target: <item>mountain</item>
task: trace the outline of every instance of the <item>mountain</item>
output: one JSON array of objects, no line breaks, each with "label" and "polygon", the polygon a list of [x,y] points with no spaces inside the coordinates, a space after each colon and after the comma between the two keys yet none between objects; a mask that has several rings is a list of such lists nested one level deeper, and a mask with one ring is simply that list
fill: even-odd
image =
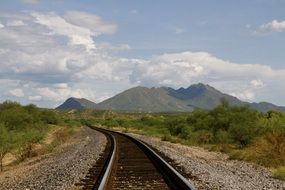
[{"label": "mountain", "polygon": [[262,102],[258,103],[251,103],[250,106],[252,108],[258,110],[262,112],[267,112],[269,110],[274,110],[282,112],[285,112],[285,107],[279,106],[277,106],[273,104],[266,102]]},{"label": "mountain", "polygon": [[74,109],[80,109],[78,110],[85,109],[94,109],[96,108],[96,104],[93,102],[89,100],[82,98],[81,99],[72,97],[70,98],[69,98],[62,104],[55,109],[59,109],[63,110]]},{"label": "mountain", "polygon": [[106,110],[128,111],[143,112],[179,112],[192,111],[196,108],[205,109],[211,109],[219,105],[222,98],[228,101],[232,105],[246,105],[254,109],[264,112],[270,110],[285,111],[285,107],[281,107],[267,102],[255,103],[250,103],[242,101],[235,97],[221,92],[211,86],[200,83],[192,85],[187,88],[183,88],[175,89],[167,87],[154,88],[138,87],[131,88],[108,99],[100,103],[96,104],[85,99],[70,98],[56,109],[85,109],[83,108]]},{"label": "mountain", "polygon": [[187,103],[189,105],[191,105],[198,108],[207,109],[211,109],[215,107],[220,104],[220,101],[222,98],[227,100],[230,104],[235,105],[241,105],[246,104],[235,97],[225,94],[208,85],[205,85],[201,83],[198,84],[195,84],[185,89],[186,88],[181,88],[177,90],[171,89],[173,88],[168,88],[168,94]]},{"label": "mountain", "polygon": [[98,104],[97,107],[99,109],[106,109],[126,111],[132,111],[155,112],[165,112],[186,111],[191,111],[194,109],[192,106],[188,106],[185,102],[174,97],[169,95],[168,88],[163,87],[159,88],[136,87],[125,91],[117,95]]}]

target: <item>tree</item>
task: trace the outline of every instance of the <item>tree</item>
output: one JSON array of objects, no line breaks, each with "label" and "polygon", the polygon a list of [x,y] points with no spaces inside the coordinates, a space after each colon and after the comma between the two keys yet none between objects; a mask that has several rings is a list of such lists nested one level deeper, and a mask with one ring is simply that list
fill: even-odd
[{"label": "tree", "polygon": [[230,133],[234,141],[238,142],[242,147],[248,145],[254,137],[258,135],[260,129],[258,125],[258,120],[259,120],[258,116],[258,112],[252,110],[247,107],[236,107],[232,109],[232,111],[231,120],[229,129],[229,133]]}]

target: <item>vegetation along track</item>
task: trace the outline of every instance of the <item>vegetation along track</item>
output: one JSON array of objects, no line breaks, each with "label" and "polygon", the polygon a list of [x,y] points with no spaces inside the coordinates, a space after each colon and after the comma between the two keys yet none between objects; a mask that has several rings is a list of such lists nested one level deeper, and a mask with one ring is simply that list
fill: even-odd
[{"label": "vegetation along track", "polygon": [[151,148],[141,141],[122,133],[115,132],[99,128],[94,128],[107,136],[108,142],[104,152],[94,167],[89,170],[89,174],[78,185],[83,186],[83,189],[98,189],[102,190],[109,189],[145,189],[149,190],[154,189],[158,190],[171,189],[183,190],[184,189],[194,190],[195,189],[191,183],[187,180],[165,161],[155,152]]}]

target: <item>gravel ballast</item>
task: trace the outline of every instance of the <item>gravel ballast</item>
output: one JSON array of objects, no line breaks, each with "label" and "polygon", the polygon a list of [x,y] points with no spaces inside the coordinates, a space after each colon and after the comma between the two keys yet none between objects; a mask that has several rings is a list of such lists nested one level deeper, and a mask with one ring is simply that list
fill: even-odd
[{"label": "gravel ballast", "polygon": [[176,162],[178,164],[183,167],[193,185],[199,190],[245,190],[243,189],[252,190],[285,190],[285,182],[271,177],[271,173],[269,169],[251,164],[243,161],[228,160],[228,156],[226,154],[215,152],[210,152],[200,147],[186,146],[163,141],[157,138],[155,138],[131,134],[135,137],[147,143]]},{"label": "gravel ballast", "polygon": [[104,135],[87,127],[81,127],[80,131],[63,145],[59,147],[57,151],[51,154],[32,159],[17,166],[12,167],[10,170],[0,173],[0,190],[48,190],[77,189],[74,185],[87,175],[88,169],[94,165],[100,154],[104,149],[107,141]]},{"label": "gravel ballast", "polygon": [[[51,154],[38,157],[25,162],[11,168],[7,171],[0,173],[0,190],[63,190],[61,189],[70,190],[79,189],[74,185],[87,175],[89,169],[95,164],[99,157],[99,154],[104,150],[106,143],[106,139],[104,135],[96,131],[86,127],[82,127],[80,131],[75,136],[62,146],[55,152]],[[172,159],[178,164],[183,167],[189,179],[198,190],[241,190],[245,189],[254,190],[285,190],[285,182],[271,177],[271,172],[266,168],[254,165],[246,162],[240,161],[229,160],[226,154],[215,152],[211,152],[199,147],[188,146],[162,141],[160,139],[133,134],[131,135],[147,143],[167,156]]]}]

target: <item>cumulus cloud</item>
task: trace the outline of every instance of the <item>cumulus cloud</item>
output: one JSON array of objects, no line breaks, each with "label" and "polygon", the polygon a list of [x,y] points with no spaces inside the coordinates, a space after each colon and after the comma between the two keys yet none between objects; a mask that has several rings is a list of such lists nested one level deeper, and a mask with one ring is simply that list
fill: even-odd
[{"label": "cumulus cloud", "polygon": [[22,89],[16,88],[18,89],[13,89],[9,91],[10,94],[15,97],[24,97],[25,95]]},{"label": "cumulus cloud", "polygon": [[184,52],[159,55],[150,59],[134,59],[115,57],[112,52],[128,50],[131,48],[127,44],[115,45],[105,42],[97,42],[95,37],[105,34],[111,34],[116,31],[117,26],[105,21],[96,15],[82,12],[70,11],[61,15],[56,13],[46,12],[22,12],[14,13],[0,12],[0,20],[5,20],[5,25],[0,26],[0,57],[1,61],[0,68],[0,86],[1,92],[9,92],[0,94],[0,99],[4,100],[11,97],[26,98],[31,101],[47,106],[58,104],[70,96],[86,98],[98,102],[119,92],[136,85],[149,86],[158,86],[185,87],[198,82],[208,83],[222,91],[233,95],[245,100],[253,101],[257,100],[276,100],[271,91],[278,91],[284,97],[285,87],[282,82],[285,78],[285,69],[274,70],[270,66],[254,64],[239,64],[218,58],[206,52]]},{"label": "cumulus cloud", "polygon": [[[63,15],[47,12],[19,12],[15,13],[11,12],[0,12],[0,20],[5,20],[6,26],[1,25],[0,32],[1,45],[0,46],[0,57],[1,61],[0,68],[0,80],[22,81],[20,82],[12,82],[1,87],[2,92],[9,92],[9,90],[22,87],[26,87],[27,97],[33,101],[46,101],[48,95],[50,101],[61,100],[70,95],[83,97],[84,92],[86,98],[94,98],[94,94],[83,90],[79,87],[72,87],[81,81],[92,86],[93,80],[108,81],[115,81],[122,80],[124,71],[116,68],[116,65],[121,65],[122,69],[126,63],[108,55],[106,50],[103,48],[96,49],[96,44],[93,38],[99,35],[109,34],[115,31],[116,25],[108,23],[104,24],[104,21],[95,15],[92,16],[98,20],[92,23],[83,23],[84,17],[81,18],[82,25],[76,25],[76,22],[71,23],[72,17],[68,22],[66,18],[74,13],[70,13]],[[128,45],[123,45],[119,47],[112,46],[112,49],[128,49]],[[10,98],[2,94],[0,99]],[[86,14],[90,17],[85,19],[90,19],[93,14]],[[100,92],[96,98],[101,98]],[[17,94],[13,90],[12,94]],[[69,87],[68,83],[72,84]]]},{"label": "cumulus cloud", "polygon": [[252,80],[250,83],[253,87],[258,88],[262,88],[264,85],[263,81],[262,81],[258,79],[256,80]]},{"label": "cumulus cloud", "polygon": [[276,32],[284,32],[285,30],[285,21],[282,21],[274,20],[268,23],[266,23],[260,26],[256,32],[257,33],[261,33]]},{"label": "cumulus cloud", "polygon": [[[54,13],[27,13],[14,13],[16,14],[7,13],[0,15],[6,19],[16,20],[15,18],[23,17],[22,22],[25,24],[20,28],[15,28],[10,25],[0,30],[1,43],[0,54],[2,62],[0,66],[0,72],[4,75],[8,75],[28,80],[33,80],[49,82],[63,83],[66,81],[70,81],[85,78],[85,74],[89,74],[94,78],[105,78],[109,79],[116,78],[111,76],[112,72],[109,66],[102,65],[107,61],[113,62],[113,59],[100,50],[92,51],[87,51],[95,48],[95,43],[92,37],[94,33],[90,29],[71,24],[60,16]],[[99,29],[103,25],[102,20],[98,27]],[[43,74],[42,78],[37,76]],[[107,71],[103,71],[104,67]],[[125,46],[122,48],[128,48]]]},{"label": "cumulus cloud", "polygon": [[29,96],[28,99],[32,101],[41,101],[42,100],[42,96]]},{"label": "cumulus cloud", "polygon": [[68,88],[68,84],[66,83],[56,83],[52,85],[54,88],[63,89],[67,89]]},{"label": "cumulus cloud", "polygon": [[106,42],[100,42],[102,43],[97,43],[98,50],[99,49],[100,49],[104,51],[113,52],[118,52],[131,50],[131,49],[130,45],[126,44],[113,45],[113,44]]},{"label": "cumulus cloud", "polygon": [[[182,86],[186,87],[191,84],[201,82],[210,84],[224,92],[228,93],[244,100],[254,101],[256,97],[256,95],[261,89],[265,94],[264,88],[269,86],[264,84],[264,81],[271,85],[280,87],[285,90],[284,86],[281,81],[285,80],[285,70],[273,70],[270,66],[254,64],[239,64],[227,61],[217,58],[206,52],[184,52],[180,53],[166,54],[157,57],[152,60],[141,64],[137,64],[129,78],[133,83],[150,86],[163,86],[161,85],[176,87]],[[269,88],[267,88],[268,92],[269,93]]]},{"label": "cumulus cloud", "polygon": [[36,19],[36,23],[46,26],[50,31],[49,35],[60,35],[68,37],[69,41],[69,44],[74,45],[81,45],[85,46],[87,50],[94,49],[95,47],[94,40],[93,42],[92,36],[97,34],[92,32],[90,29],[76,25],[74,25],[68,22],[63,18],[59,16],[54,13],[46,13],[46,14],[34,12],[34,13],[30,14]]},{"label": "cumulus cloud", "polygon": [[5,24],[8,26],[21,26],[25,25],[23,21],[21,20],[13,20],[9,21]]},{"label": "cumulus cloud", "polygon": [[41,97],[42,99],[47,100],[51,100],[57,102],[64,101],[66,98],[71,97],[84,98],[88,97],[89,99],[94,101],[95,99],[95,91],[90,89],[74,89],[70,88],[60,89],[56,89],[48,87],[44,87],[46,88],[39,88],[38,87],[37,92]]},{"label": "cumulus cloud", "polygon": [[102,18],[94,14],[86,13],[87,12],[73,11],[67,11],[63,16],[64,19],[71,24],[86,28],[90,30],[91,30],[94,35],[107,34],[112,34],[117,30],[117,26],[116,25],[111,23],[107,23],[107,22],[102,20]]}]

